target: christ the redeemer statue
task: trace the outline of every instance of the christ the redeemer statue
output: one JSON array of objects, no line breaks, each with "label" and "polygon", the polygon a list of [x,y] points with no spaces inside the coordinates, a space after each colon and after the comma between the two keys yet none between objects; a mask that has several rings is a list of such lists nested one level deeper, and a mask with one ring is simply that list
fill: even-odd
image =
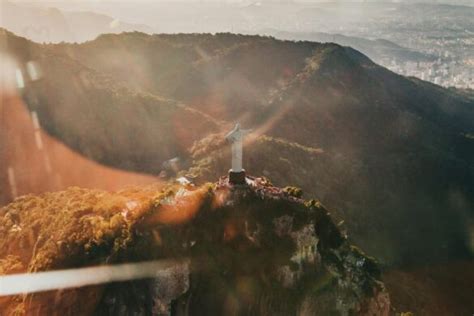
[{"label": "christ the redeemer statue", "polygon": [[226,139],[232,143],[232,167],[229,173],[229,182],[235,184],[245,184],[245,171],[242,167],[242,155],[243,137],[251,131],[249,130],[240,130],[240,124],[236,124],[233,130],[226,135]]}]

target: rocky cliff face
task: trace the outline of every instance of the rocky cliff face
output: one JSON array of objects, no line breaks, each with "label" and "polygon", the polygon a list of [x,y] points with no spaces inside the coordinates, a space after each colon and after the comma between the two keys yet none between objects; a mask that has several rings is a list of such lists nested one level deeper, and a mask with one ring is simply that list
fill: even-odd
[{"label": "rocky cliff face", "polygon": [[265,178],[247,177],[247,185],[236,186],[229,184],[227,178],[222,178],[216,183],[197,187],[190,184],[171,185],[165,190],[149,187],[134,188],[114,193],[76,189],[36,196],[25,196],[0,210],[0,271],[4,274],[18,272],[47,270],[110,263],[170,258],[183,259],[183,263],[154,279],[142,280],[10,298],[0,301],[0,309],[7,314],[15,312],[30,313],[34,311],[45,314],[53,310],[71,313],[121,314],[125,313],[190,315],[213,314],[242,315],[246,314],[299,315],[330,314],[389,315],[390,300],[382,282],[376,262],[351,245],[332,220],[326,208],[316,201],[303,201],[298,190],[274,188]]}]

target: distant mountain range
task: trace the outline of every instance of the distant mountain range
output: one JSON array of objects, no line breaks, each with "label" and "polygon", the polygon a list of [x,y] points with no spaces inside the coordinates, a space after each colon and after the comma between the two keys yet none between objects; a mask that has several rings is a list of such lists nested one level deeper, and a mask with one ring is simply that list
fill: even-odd
[{"label": "distant mountain range", "polygon": [[125,23],[106,15],[89,12],[72,12],[64,11],[54,8],[46,8],[20,3],[18,4],[2,0],[1,5],[1,11],[0,27],[4,27],[20,35],[37,42],[55,43],[64,41],[67,42],[82,42],[93,39],[102,33],[118,33],[126,31],[134,31],[151,32],[151,28],[144,25]]},{"label": "distant mountain range", "polygon": [[264,30],[258,33],[273,36],[280,39],[299,41],[309,41],[325,43],[336,43],[343,46],[349,46],[367,55],[369,58],[378,63],[385,62],[392,60],[399,63],[408,61],[415,62],[435,61],[436,57],[431,55],[412,50],[401,46],[393,42],[383,39],[372,40],[358,37],[342,35],[343,34],[334,34],[319,32],[311,32],[307,33],[303,32],[288,32],[273,30]]},{"label": "distant mountain range", "polygon": [[341,6],[335,3],[265,2],[232,2],[228,3],[208,2],[153,2],[137,5],[125,2],[114,3],[104,2],[50,2],[29,3],[6,1],[1,3],[3,18],[0,25],[18,34],[38,42],[82,42],[93,39],[102,34],[136,31],[148,33],[166,33],[225,32],[268,35],[281,39],[332,42],[355,48],[377,63],[400,73],[422,78],[445,86],[470,87],[473,69],[469,53],[474,32],[470,18],[474,8],[452,5],[393,3],[345,3]]}]

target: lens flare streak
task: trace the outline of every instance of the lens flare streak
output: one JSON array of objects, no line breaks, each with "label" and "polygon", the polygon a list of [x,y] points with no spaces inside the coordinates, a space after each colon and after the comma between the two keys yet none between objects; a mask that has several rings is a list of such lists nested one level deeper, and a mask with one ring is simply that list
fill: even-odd
[{"label": "lens flare streak", "polygon": [[94,285],[106,283],[147,278],[157,278],[167,273],[169,269],[185,262],[174,260],[159,260],[146,262],[104,266],[82,268],[33,273],[17,274],[8,275],[0,277],[0,297],[5,296],[61,289]]}]

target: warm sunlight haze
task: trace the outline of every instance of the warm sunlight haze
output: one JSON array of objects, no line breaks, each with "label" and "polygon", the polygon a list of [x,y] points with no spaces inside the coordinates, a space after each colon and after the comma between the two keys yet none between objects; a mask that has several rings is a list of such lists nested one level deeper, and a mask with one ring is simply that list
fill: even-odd
[{"label": "warm sunlight haze", "polygon": [[369,1],[267,0],[178,1],[56,0],[38,1],[0,0],[0,316],[42,315],[270,315],[453,316],[474,314],[474,83],[474,0]]}]

